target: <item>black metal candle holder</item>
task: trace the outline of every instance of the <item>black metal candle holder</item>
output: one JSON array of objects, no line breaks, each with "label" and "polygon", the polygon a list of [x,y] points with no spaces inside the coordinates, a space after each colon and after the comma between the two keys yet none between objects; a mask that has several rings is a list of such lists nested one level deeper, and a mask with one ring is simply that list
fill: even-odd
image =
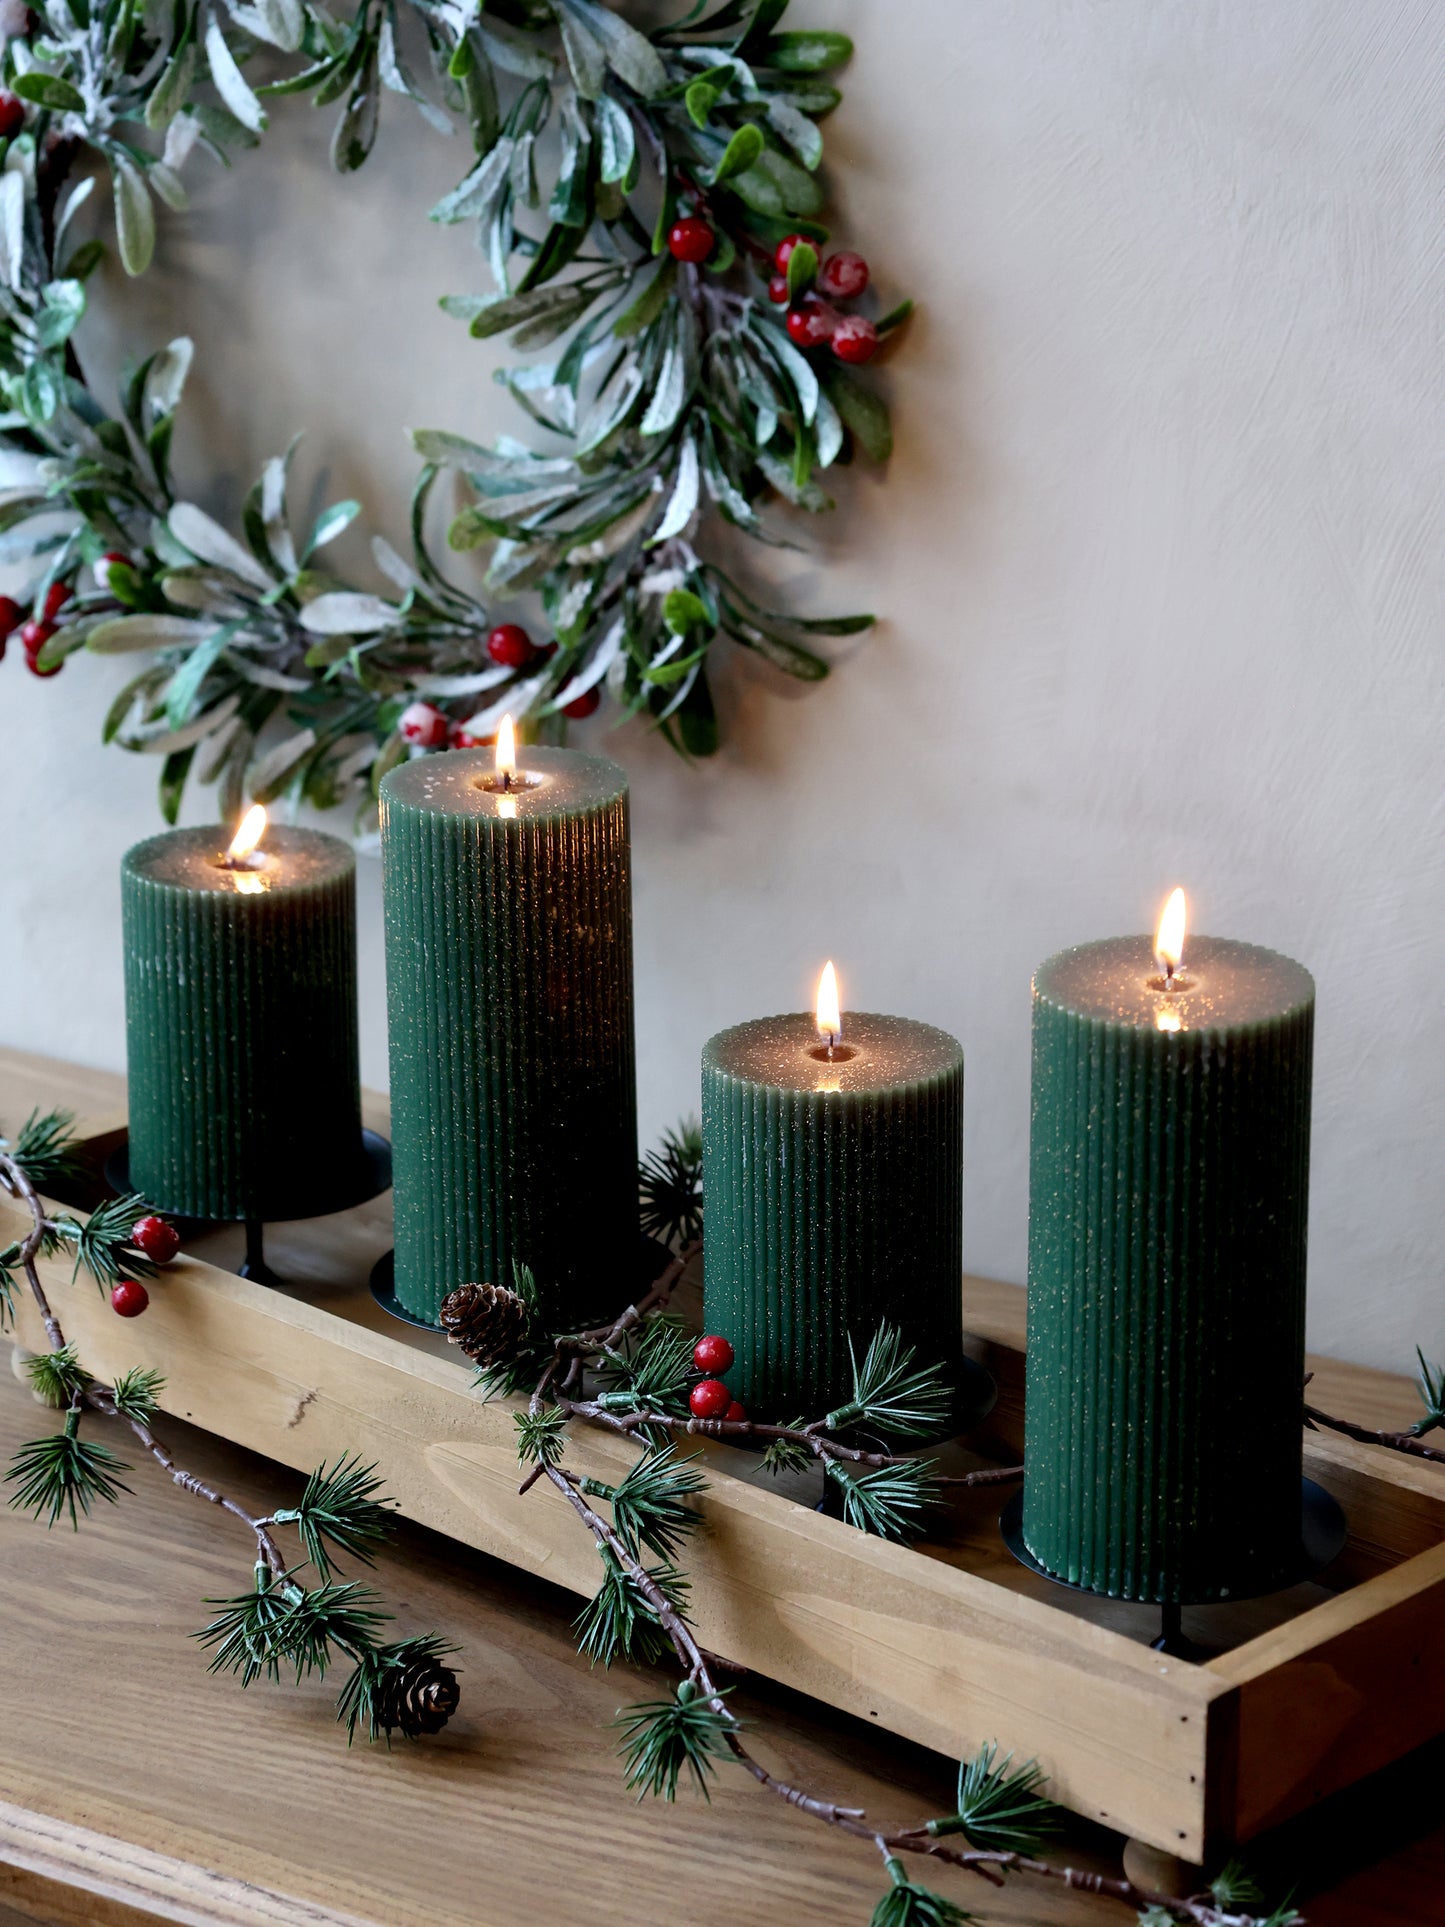
[{"label": "black metal candle holder", "polygon": [[[238,1276],[273,1287],[285,1283],[267,1264],[264,1249],[265,1222],[293,1222],[330,1215],[365,1204],[389,1189],[392,1181],[392,1157],[390,1141],[373,1131],[363,1128],[355,1183],[346,1187],[343,1194],[312,1199],[305,1211],[284,1213],[270,1219],[248,1218],[240,1220],[200,1219],[165,1212],[184,1242],[204,1233],[238,1221],[244,1225],[246,1252]],[[106,1183],[119,1195],[131,1191],[128,1132],[122,1136],[104,1161]]]},{"label": "black metal candle holder", "polygon": [[[1321,1486],[1306,1478],[1301,1480],[1301,1510],[1299,1546],[1294,1558],[1286,1563],[1278,1584],[1269,1586],[1268,1593],[1283,1591],[1308,1580],[1333,1563],[1345,1545],[1347,1529],[1345,1515],[1337,1500]],[[1127,1601],[1133,1604],[1158,1604],[1161,1616],[1161,1633],[1150,1643],[1153,1650],[1196,1663],[1205,1656],[1205,1650],[1182,1634],[1182,1614],[1185,1604],[1195,1608],[1227,1604],[1265,1594],[1241,1592],[1226,1601]],[[1063,1578],[1049,1570],[1031,1553],[1022,1536],[1023,1495],[1021,1490],[1012,1495],[1000,1515],[1000,1530],[1006,1547],[1022,1566],[1064,1589],[1101,1598],[1115,1598]]]}]

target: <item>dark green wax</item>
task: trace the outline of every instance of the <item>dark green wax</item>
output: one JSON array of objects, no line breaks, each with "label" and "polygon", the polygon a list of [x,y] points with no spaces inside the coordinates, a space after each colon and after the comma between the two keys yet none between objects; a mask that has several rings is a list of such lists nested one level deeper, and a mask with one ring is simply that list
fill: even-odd
[{"label": "dark green wax", "polygon": [[1026,1442],[1023,1529],[1027,1548],[1055,1575],[1104,1594],[1148,1601],[1199,1602],[1268,1591],[1299,1548],[1306,1248],[1314,983],[1298,963],[1250,944],[1193,937],[1175,991],[1166,995],[1148,937],[1092,944],[1050,958],[1034,980]]},{"label": "dark green wax", "polygon": [[443,1297],[463,1282],[511,1283],[514,1260],[533,1267],[552,1331],[604,1316],[635,1287],[638,1216],[629,817],[625,774],[610,760],[554,747],[523,749],[522,786],[509,794],[494,790],[490,750],[418,758],[390,772],[381,788],[381,813],[394,1161],[395,1295],[412,1314],[435,1321]]},{"label": "dark green wax", "polygon": [[154,1205],[178,1215],[226,1219],[286,1217],[326,1213],[353,1196],[361,1179],[361,1138],[356,999],[355,864],[350,846],[320,832],[272,826],[252,868],[231,870],[222,863],[226,834],[217,828],[179,829],[140,842],[122,860],[122,898],[127,1030],[130,1180]]},{"label": "dark green wax", "polygon": [[703,1053],[705,1327],[731,1341],[737,1357],[727,1381],[752,1414],[766,1419],[815,1418],[844,1402],[851,1388],[849,1340],[862,1352],[883,1320],[898,1325],[926,1363],[952,1364],[961,1354],[963,1054],[955,1038],[924,1023],[848,1011],[840,1049],[830,1064],[812,1014],[786,1015],[740,1025],[714,1036]]}]

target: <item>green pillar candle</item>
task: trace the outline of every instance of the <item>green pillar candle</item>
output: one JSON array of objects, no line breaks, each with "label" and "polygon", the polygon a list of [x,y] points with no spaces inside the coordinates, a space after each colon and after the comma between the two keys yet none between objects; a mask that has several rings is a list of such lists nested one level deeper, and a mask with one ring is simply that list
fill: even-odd
[{"label": "green pillar candle", "polygon": [[242,867],[228,867],[221,838],[213,828],[180,829],[141,841],[122,860],[122,900],[127,1032],[130,1180],[159,1208],[180,1215],[231,1220],[308,1216],[339,1208],[361,1185],[362,1153],[357,1031],[354,855],[344,842],[319,832],[275,826],[260,851]]},{"label": "green pillar candle", "polygon": [[1143,936],[1082,946],[1049,959],[1034,979],[1026,1448],[1022,1531],[1028,1551],[1055,1576],[1108,1596],[1159,1602],[1203,1602],[1273,1590],[1297,1561],[1300,1542],[1306,1235],[1314,990],[1310,974],[1289,959],[1245,943],[1196,937],[1176,972]]},{"label": "green pillar candle", "polygon": [[796,1013],[742,1024],[712,1037],[702,1058],[705,1238],[704,1328],[730,1339],[737,1358],[728,1383],[751,1413],[771,1420],[819,1416],[844,1402],[851,1388],[849,1340],[862,1352],[883,1320],[897,1325],[925,1362],[952,1366],[961,1356],[963,1053],[956,1039],[926,1023],[851,1011],[831,1062],[814,1016]]},{"label": "green pillar candle", "polygon": [[443,1297],[464,1281],[510,1282],[514,1260],[533,1268],[551,1330],[604,1315],[632,1283],[639,1236],[628,799],[625,773],[608,759],[557,748],[530,747],[504,791],[488,751],[458,751],[414,760],[390,772],[381,786],[381,814],[394,1156],[395,1295],[411,1316],[435,1322]]}]

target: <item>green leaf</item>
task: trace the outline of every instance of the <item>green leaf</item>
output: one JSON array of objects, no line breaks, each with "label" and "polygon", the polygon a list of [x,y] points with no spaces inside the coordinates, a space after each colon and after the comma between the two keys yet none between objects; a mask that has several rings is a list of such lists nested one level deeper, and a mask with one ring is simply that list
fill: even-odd
[{"label": "green leaf", "polygon": [[669,630],[676,636],[686,636],[692,629],[709,625],[710,620],[706,606],[695,594],[683,589],[674,589],[666,595],[663,605],[663,619]]},{"label": "green leaf", "polygon": [[150,195],[140,171],[131,161],[112,151],[111,163],[118,242],[121,260],[127,274],[137,276],[145,272],[153,256],[155,240],[155,217]]},{"label": "green leaf", "polygon": [[177,822],[186,781],[195,755],[195,745],[193,744],[167,756],[164,760],[158,781],[158,799],[163,820],[172,828]]},{"label": "green leaf", "polygon": [[822,383],[835,408],[865,454],[876,463],[886,461],[893,451],[893,439],[888,410],[878,396],[849,373],[841,368],[829,368],[823,374]]},{"label": "green leaf", "polygon": [[819,30],[785,32],[773,35],[760,51],[756,64],[784,72],[819,73],[833,70],[847,62],[854,51],[853,41],[842,33]]},{"label": "green leaf", "polygon": [[[205,50],[212,78],[227,110],[242,127],[251,133],[258,134],[266,128],[266,116],[258,99],[244,79],[228,46],[219,21],[213,16],[205,33]],[[324,94],[318,94],[318,102],[324,101]]]},{"label": "green leaf", "polygon": [[193,85],[198,58],[196,44],[188,38],[183,46],[169,60],[147,100],[144,115],[146,125],[154,132],[164,131],[176,114],[185,106]]},{"label": "green leaf", "polygon": [[16,77],[12,84],[14,92],[27,100],[56,112],[84,113],[85,98],[73,84],[59,76],[35,69]]},{"label": "green leaf", "polygon": [[303,548],[300,559],[304,563],[319,549],[338,537],[361,512],[361,504],[355,500],[346,500],[331,505],[320,513]]},{"label": "green leaf", "polygon": [[817,275],[819,263],[819,252],[811,243],[804,241],[796,245],[788,258],[787,279],[789,302],[794,303],[812,287]]},{"label": "green leaf", "polygon": [[651,273],[644,272],[640,291],[612,325],[613,336],[624,338],[640,333],[656,320],[675,291],[678,264],[671,254],[660,257]]},{"label": "green leaf", "polygon": [[712,173],[711,180],[713,185],[720,185],[744,173],[757,163],[765,150],[764,136],[754,123],[746,122],[736,130]]},{"label": "green leaf", "polygon": [[685,93],[685,104],[690,117],[699,129],[706,128],[711,112],[721,97],[721,90],[702,79],[697,79],[688,86]]},{"label": "green leaf", "polygon": [[213,632],[211,623],[173,615],[142,613],[112,618],[100,624],[89,633],[86,646],[92,653],[115,654],[197,644]]},{"label": "green leaf", "polygon": [[218,627],[200,643],[176,672],[167,691],[166,702],[166,719],[171,729],[179,729],[187,722],[203,684],[228,644],[244,626],[240,621]]}]

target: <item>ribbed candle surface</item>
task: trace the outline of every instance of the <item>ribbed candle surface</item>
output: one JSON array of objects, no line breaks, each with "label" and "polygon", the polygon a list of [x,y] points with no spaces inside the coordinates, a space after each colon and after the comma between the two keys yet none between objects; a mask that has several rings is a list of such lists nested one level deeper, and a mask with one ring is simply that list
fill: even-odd
[{"label": "ribbed candle surface", "polygon": [[1027,1401],[1023,1534],[1030,1552],[1055,1575],[1107,1595],[1151,1601],[1201,1602],[1271,1590],[1299,1550],[1307,1207],[1314,989],[1309,973],[1290,960],[1248,944],[1193,938],[1176,990],[1164,996],[1148,938],[1114,940],[1063,953],[1041,967],[1034,986]]},{"label": "ribbed candle surface", "polygon": [[843,1053],[830,1065],[822,1055],[814,1016],[799,1013],[744,1024],[715,1035],[703,1052],[705,1326],[731,1340],[737,1357],[727,1381],[752,1414],[769,1419],[822,1416],[850,1391],[849,1338],[861,1354],[883,1320],[899,1326],[925,1362],[951,1365],[961,1354],[963,1055],[955,1038],[924,1023],[849,1011],[845,1021]]},{"label": "ribbed candle surface", "polygon": [[412,1315],[434,1320],[448,1291],[469,1280],[510,1284],[514,1259],[532,1266],[554,1331],[609,1312],[634,1282],[638,1230],[629,817],[625,774],[610,760],[560,749],[530,747],[521,752],[526,786],[506,797],[489,788],[493,759],[487,750],[418,759],[389,773],[381,794],[394,1171],[396,1296]]},{"label": "ribbed candle surface", "polygon": [[347,845],[323,833],[273,826],[255,871],[231,871],[220,863],[225,836],[216,829],[183,829],[159,835],[132,847],[122,862],[131,1183],[156,1206],[179,1215],[232,1219],[321,1214],[347,1201],[360,1183],[362,1153],[357,1036],[354,854]]}]

